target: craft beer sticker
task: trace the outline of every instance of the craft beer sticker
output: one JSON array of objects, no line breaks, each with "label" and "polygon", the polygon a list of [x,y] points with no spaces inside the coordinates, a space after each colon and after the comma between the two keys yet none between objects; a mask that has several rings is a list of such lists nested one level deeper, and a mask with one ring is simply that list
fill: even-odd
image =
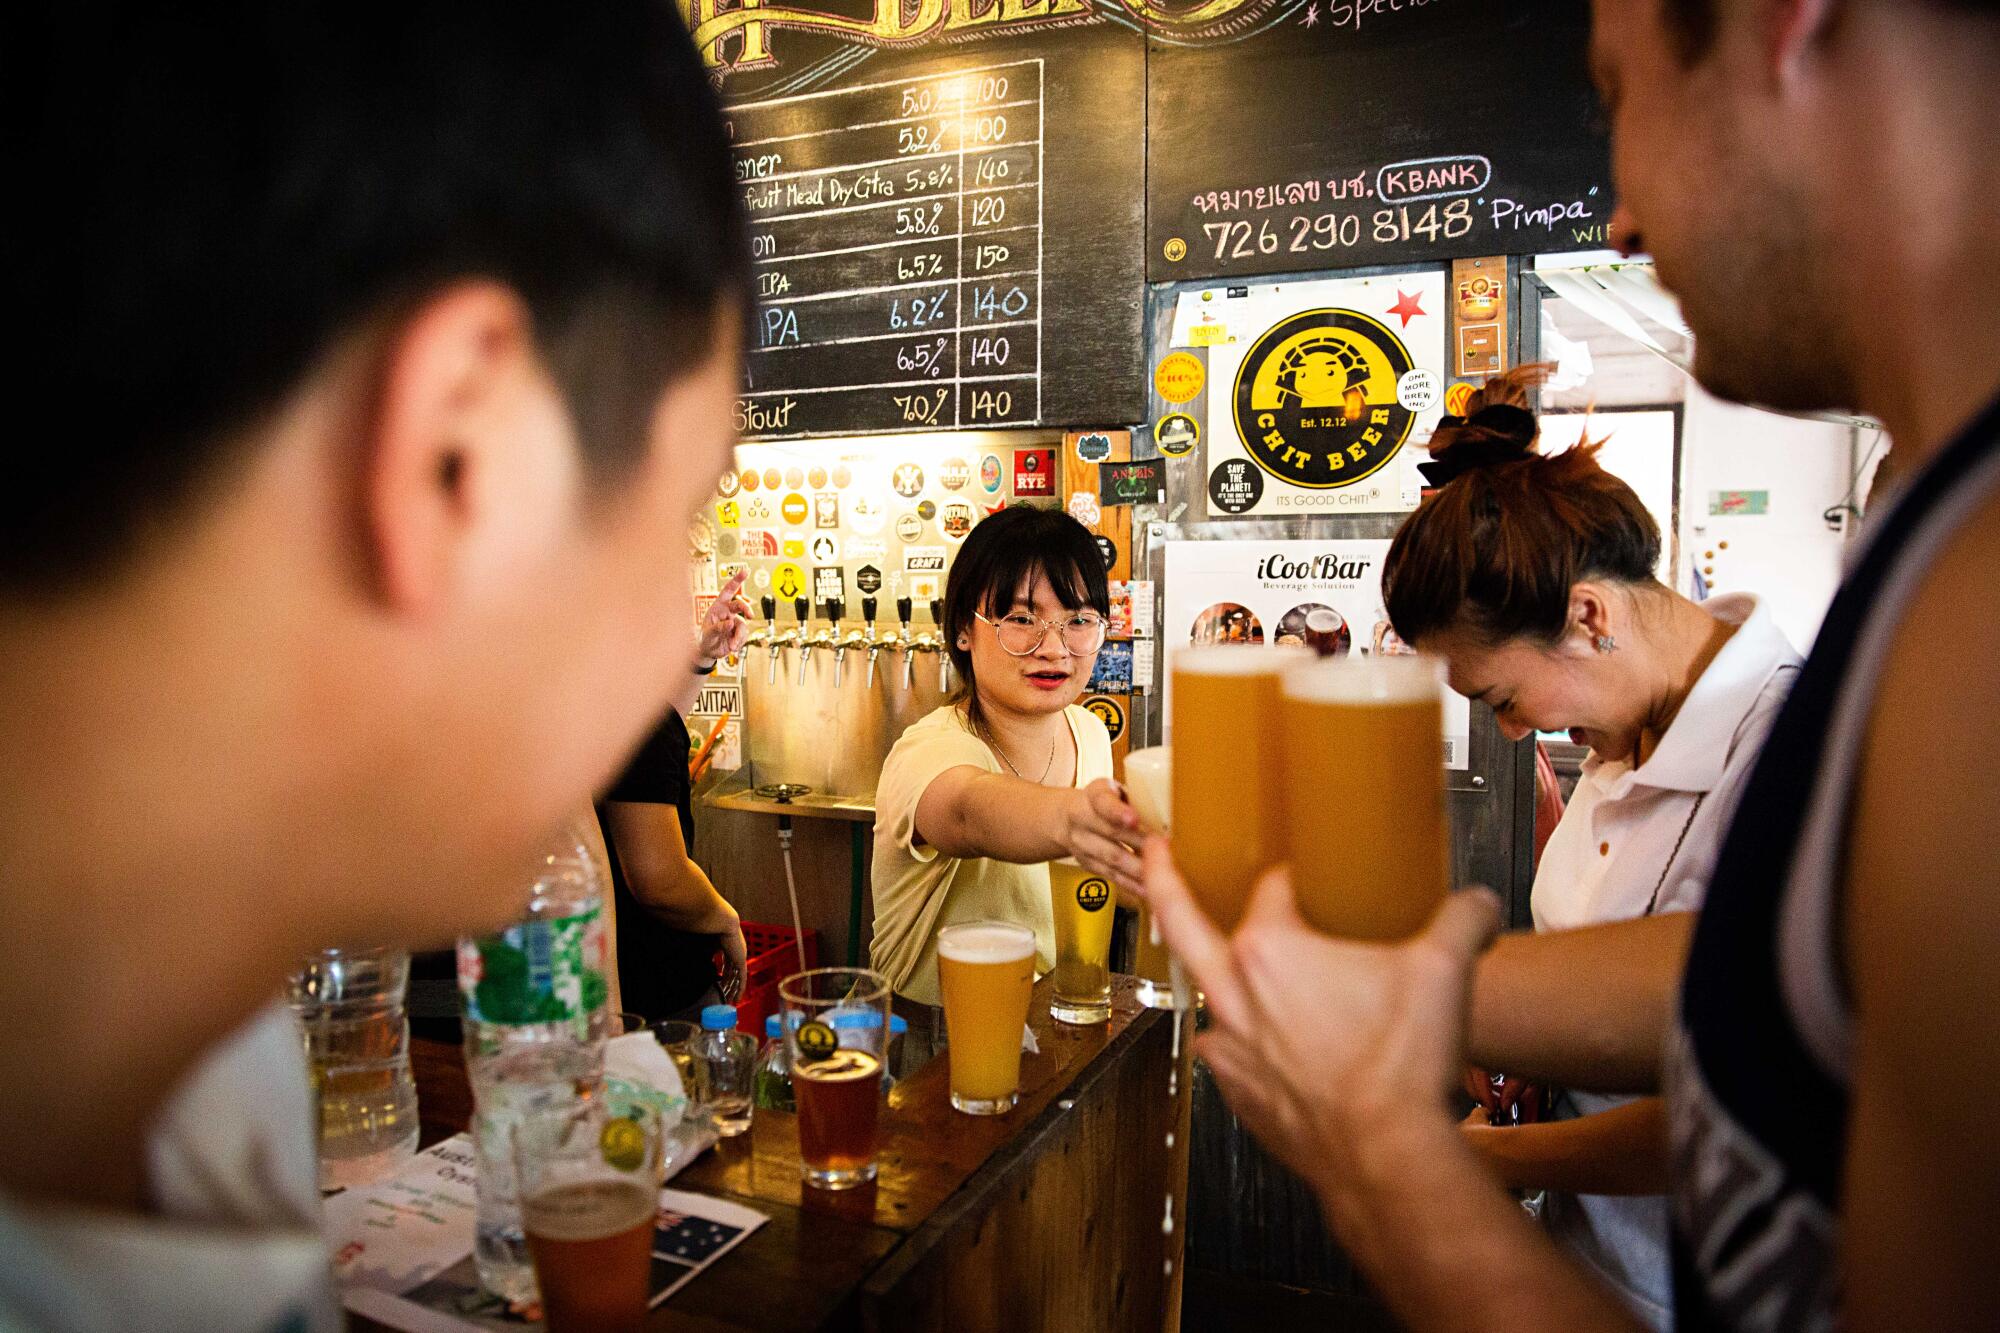
[{"label": "craft beer sticker", "polygon": [[896,467],[892,475],[892,485],[897,494],[906,499],[913,499],[921,493],[924,487],[924,474],[921,467],[913,462],[904,462]]},{"label": "craft beer sticker", "polygon": [[1124,733],[1126,722],[1124,707],[1116,700],[1104,695],[1090,695],[1081,701],[1083,707],[1098,718],[1105,725],[1111,742],[1115,744]]},{"label": "craft beer sticker", "polygon": [[1202,361],[1190,352],[1174,352],[1163,358],[1156,367],[1154,377],[1155,388],[1159,397],[1167,403],[1178,405],[1189,403],[1201,394],[1205,384],[1206,376]]},{"label": "craft beer sticker", "polygon": [[808,585],[804,573],[798,564],[787,562],[778,565],[772,576],[772,590],[780,597],[786,599],[795,599],[806,594]]},{"label": "craft beer sticker", "polygon": [[976,515],[972,505],[964,501],[949,501],[943,506],[938,523],[941,532],[950,541],[956,543],[961,541],[968,535],[976,521]]},{"label": "craft beer sticker", "polygon": [[918,540],[922,536],[923,520],[914,512],[906,512],[898,516],[896,527],[897,536],[906,543]]},{"label": "craft beer sticker", "polygon": [[1101,463],[1109,459],[1112,443],[1107,435],[1100,433],[1089,433],[1079,437],[1075,445],[1078,456],[1082,461],[1092,463]]},{"label": "craft beer sticker", "polygon": [[839,497],[837,492],[821,491],[815,493],[813,497],[814,526],[819,529],[835,529],[839,527]]},{"label": "craft beer sticker", "polygon": [[815,567],[814,572],[814,589],[816,599],[822,603],[844,598],[844,570],[839,565],[828,567]]},{"label": "craft beer sticker", "polygon": [[1055,451],[1051,449],[1025,449],[1015,451],[1013,486],[1016,496],[1047,496],[1054,494]]},{"label": "craft beer sticker", "polygon": [[[1207,398],[1211,498],[1218,512],[1263,515],[1401,511],[1414,507],[1422,488],[1415,464],[1444,404],[1444,274],[1437,272],[1389,278],[1339,279],[1250,287],[1233,314],[1248,332],[1242,340],[1209,349],[1213,390]],[[1262,482],[1255,495],[1245,495],[1239,471],[1223,468],[1236,459],[1250,463]]]},{"label": "craft beer sticker", "polygon": [[836,537],[826,534],[821,534],[814,537],[811,544],[811,551],[814,562],[821,565],[838,563],[840,556],[840,547]]},{"label": "craft beer sticker", "polygon": [[1087,913],[1095,913],[1102,910],[1113,901],[1113,889],[1108,881],[1098,876],[1090,876],[1081,880],[1077,885],[1075,893],[1078,907]]},{"label": "craft beer sticker", "polygon": [[740,480],[738,474],[733,470],[725,470],[718,482],[718,495],[725,499],[737,495],[740,488]]},{"label": "craft beer sticker", "polygon": [[807,501],[802,494],[794,492],[786,495],[783,499],[780,510],[781,516],[786,524],[794,526],[802,525],[810,512]]},{"label": "craft beer sticker", "polygon": [[981,487],[989,494],[1000,491],[1003,479],[1002,465],[998,456],[989,454],[982,457],[980,467]]},{"label": "craft beer sticker", "polygon": [[741,507],[735,499],[724,499],[716,505],[717,522],[723,529],[737,529],[740,525]]},{"label": "craft beer sticker", "polygon": [[955,492],[961,489],[969,482],[971,475],[970,465],[964,459],[955,457],[945,461],[939,469],[939,481],[946,489]]},{"label": "craft beer sticker", "polygon": [[1159,451],[1165,457],[1179,459],[1193,452],[1200,438],[1199,425],[1191,415],[1183,412],[1175,412],[1162,417],[1155,425],[1154,438]]},{"label": "craft beer sticker", "polygon": [[864,564],[857,570],[855,578],[856,587],[863,595],[874,595],[880,591],[883,581],[882,571],[874,564]]},{"label": "craft beer sticker", "polygon": [[866,492],[859,492],[850,496],[846,505],[848,525],[853,532],[862,536],[874,536],[882,531],[887,521],[887,510],[882,498]]}]

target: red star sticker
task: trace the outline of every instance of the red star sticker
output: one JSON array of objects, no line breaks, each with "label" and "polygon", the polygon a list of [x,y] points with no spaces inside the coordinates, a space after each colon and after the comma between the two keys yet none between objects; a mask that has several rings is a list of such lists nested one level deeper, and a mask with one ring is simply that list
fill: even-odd
[{"label": "red star sticker", "polygon": [[982,506],[983,510],[983,516],[993,516],[1003,511],[1006,507],[1006,503],[1002,501],[989,506]]},{"label": "red star sticker", "polygon": [[1402,327],[1406,329],[1412,317],[1427,313],[1421,309],[1418,296],[1405,293],[1398,288],[1398,301],[1387,313],[1401,317]]}]

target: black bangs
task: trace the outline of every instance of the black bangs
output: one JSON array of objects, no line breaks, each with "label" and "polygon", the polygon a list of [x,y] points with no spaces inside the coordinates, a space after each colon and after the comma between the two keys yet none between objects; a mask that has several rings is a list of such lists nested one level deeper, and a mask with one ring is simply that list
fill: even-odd
[{"label": "black bangs", "polygon": [[1017,504],[985,519],[972,530],[953,563],[944,597],[942,631],[948,651],[964,685],[963,696],[973,696],[974,679],[970,653],[958,647],[961,638],[969,639],[976,615],[1011,611],[1017,593],[1038,574],[1046,576],[1055,597],[1070,610],[1092,609],[1109,616],[1109,595],[1103,559],[1095,538],[1076,520],[1062,511]]}]

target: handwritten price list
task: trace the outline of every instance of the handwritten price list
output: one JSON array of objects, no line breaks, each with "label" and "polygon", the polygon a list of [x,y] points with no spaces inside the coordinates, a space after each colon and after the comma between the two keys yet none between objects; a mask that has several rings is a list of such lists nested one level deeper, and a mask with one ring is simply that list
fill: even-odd
[{"label": "handwritten price list", "polygon": [[1037,423],[1041,410],[1043,62],[1034,59],[734,106],[726,112],[749,214],[759,309],[737,417],[743,434],[772,439],[824,434],[935,430]]}]

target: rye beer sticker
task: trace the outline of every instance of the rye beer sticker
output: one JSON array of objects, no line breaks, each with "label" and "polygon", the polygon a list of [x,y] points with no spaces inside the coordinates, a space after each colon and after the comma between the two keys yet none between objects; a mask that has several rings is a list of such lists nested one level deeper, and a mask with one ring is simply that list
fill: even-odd
[{"label": "rye beer sticker", "polygon": [[1266,473],[1292,485],[1312,489],[1344,488],[1375,474],[1395,457],[1413,427],[1416,412],[1398,396],[1404,378],[1414,367],[1407,347],[1386,325],[1356,310],[1325,308],[1298,312],[1263,332],[1245,356],[1238,371],[1232,397],[1234,424],[1249,456]]}]

